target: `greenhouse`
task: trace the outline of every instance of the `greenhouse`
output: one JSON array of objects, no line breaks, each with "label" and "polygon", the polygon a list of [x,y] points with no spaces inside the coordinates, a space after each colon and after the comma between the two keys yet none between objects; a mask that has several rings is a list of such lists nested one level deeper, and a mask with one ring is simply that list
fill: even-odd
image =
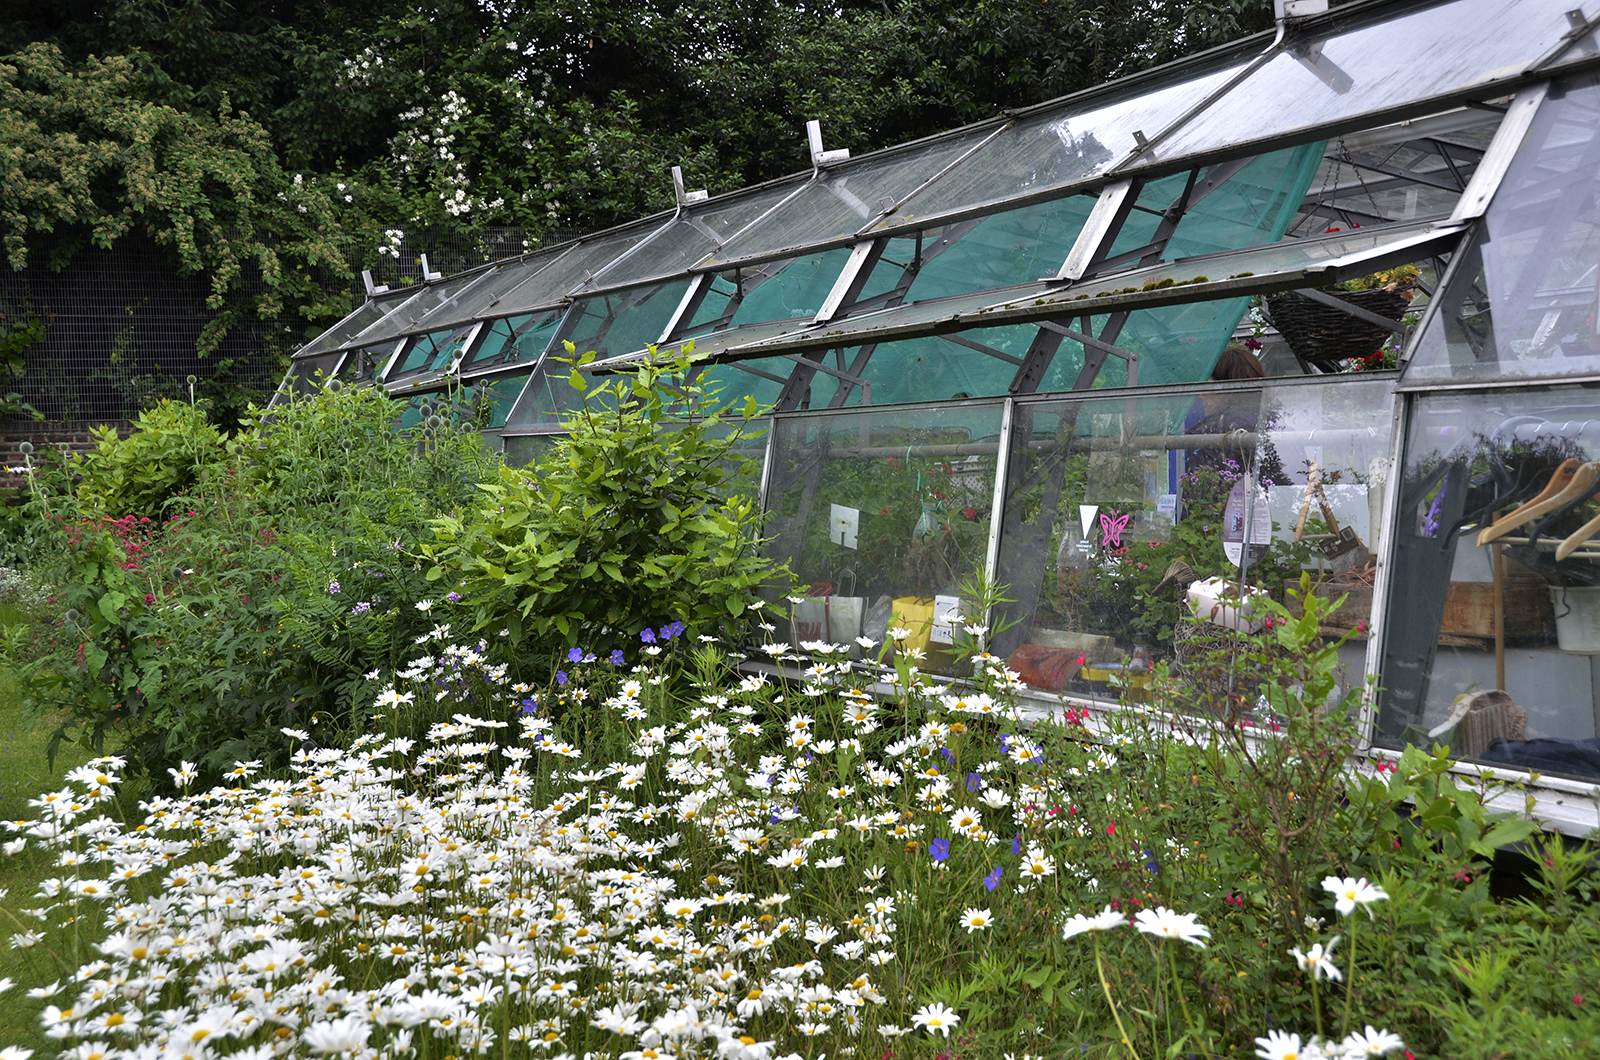
[{"label": "greenhouse", "polygon": [[[1007,587],[992,648],[1022,674],[1041,704],[1136,697],[1155,660],[1181,665],[1192,636],[1179,613],[1208,586],[1276,590],[1309,571],[1321,595],[1347,598],[1323,632],[1343,637],[1350,680],[1377,679],[1363,743],[1373,759],[1444,736],[1470,769],[1528,776],[1541,819],[1574,833],[1595,827],[1600,760],[1600,468],[1600,13],[1549,0],[1324,3],[1281,0],[1278,31],[994,120],[859,156],[826,148],[826,129],[809,124],[812,170],[719,197],[676,186],[677,208],[572,242],[397,290],[372,286],[361,308],[297,352],[284,389],[376,384],[414,405],[464,387],[490,409],[487,433],[515,464],[532,461],[576,400],[565,344],[596,354],[584,371],[597,376],[692,346],[697,381],[772,408],[760,485],[771,549],[810,589],[792,617],[794,640],[880,638],[892,624],[910,628],[934,670],[950,668],[951,616],[981,579]],[[1221,604],[1216,621],[1249,621]]]}]

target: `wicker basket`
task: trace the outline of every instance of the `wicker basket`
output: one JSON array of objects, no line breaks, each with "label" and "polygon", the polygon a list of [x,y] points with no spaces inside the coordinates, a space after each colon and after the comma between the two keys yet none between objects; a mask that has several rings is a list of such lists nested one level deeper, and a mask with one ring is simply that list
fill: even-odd
[{"label": "wicker basket", "polygon": [[[1337,371],[1344,360],[1368,356],[1380,348],[1390,335],[1389,331],[1333,308],[1291,292],[1267,298],[1267,307],[1272,323],[1300,358],[1324,371]],[[1339,292],[1335,296],[1378,315],[1400,321],[1410,306],[1403,294],[1381,289]]]}]

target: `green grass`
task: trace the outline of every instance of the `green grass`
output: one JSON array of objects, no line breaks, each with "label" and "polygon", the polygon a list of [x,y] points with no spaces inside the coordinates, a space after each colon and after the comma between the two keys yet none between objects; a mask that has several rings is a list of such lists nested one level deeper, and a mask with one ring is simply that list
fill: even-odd
[{"label": "green grass", "polygon": [[[40,948],[21,950],[10,947],[9,938],[25,924],[33,924],[32,918],[18,915],[29,905],[38,880],[53,875],[53,859],[33,849],[29,849],[16,856],[0,856],[0,888],[6,892],[0,903],[0,977],[12,977],[19,984],[0,1006],[0,1046],[17,1045],[34,1049],[41,1058],[55,1053],[55,1043],[43,1037],[38,1028],[37,1014],[43,1003],[27,999],[22,990],[61,978],[60,966]],[[0,820],[30,819],[35,813],[27,802],[42,792],[61,787],[64,773],[92,756],[77,745],[63,745],[52,770],[47,764],[45,750],[52,725],[44,718],[31,725],[12,674],[0,668]]]}]

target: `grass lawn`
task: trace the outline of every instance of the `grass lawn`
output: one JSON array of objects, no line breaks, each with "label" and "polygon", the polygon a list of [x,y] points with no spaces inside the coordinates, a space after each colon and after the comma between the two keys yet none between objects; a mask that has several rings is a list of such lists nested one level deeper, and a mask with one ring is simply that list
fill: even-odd
[{"label": "grass lawn", "polygon": [[[76,745],[63,745],[53,770],[46,765],[45,749],[52,726],[43,718],[31,728],[12,675],[0,668],[0,820],[30,819],[34,814],[27,802],[41,792],[61,787],[64,772],[92,756]],[[18,951],[9,945],[10,936],[34,924],[30,917],[18,918],[18,911],[27,904],[38,880],[52,875],[53,861],[30,848],[17,856],[0,856],[0,928],[0,970],[0,977],[8,976],[26,984],[51,981],[62,976],[53,959],[42,947]],[[22,996],[20,986],[0,1004],[0,1046],[17,1045],[35,1049],[41,1058],[54,1053],[55,1043],[43,1037],[38,1028],[37,1013],[43,1003]]]}]

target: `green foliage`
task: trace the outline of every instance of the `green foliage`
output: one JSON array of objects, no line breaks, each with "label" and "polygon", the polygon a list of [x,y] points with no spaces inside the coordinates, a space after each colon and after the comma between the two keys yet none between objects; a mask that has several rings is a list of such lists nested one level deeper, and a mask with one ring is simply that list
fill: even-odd
[{"label": "green foliage", "polygon": [[46,328],[44,322],[36,317],[25,314],[20,317],[0,310],[0,419],[26,416],[36,420],[44,418],[41,413],[17,394],[6,390],[6,386],[25,375],[25,351],[44,336]]},{"label": "green foliage", "polygon": [[[576,643],[607,650],[625,641],[640,627],[681,621],[695,634],[736,636],[750,624],[750,608],[774,571],[757,553],[760,511],[750,493],[755,467],[737,451],[757,432],[753,401],[732,410],[685,377],[691,362],[686,358],[650,365],[590,388],[578,369],[594,357],[573,358],[572,385],[583,392],[582,407],[565,419],[568,433],[532,468],[502,470],[498,481],[482,484],[482,498],[462,515],[439,518],[424,552],[430,562],[427,578],[460,595],[476,629],[509,630],[513,643],[526,637],[543,650]],[[666,422],[673,404],[694,409],[693,419]]]},{"label": "green foliage", "polygon": [[188,403],[168,399],[135,418],[131,435],[122,440],[114,428],[103,426],[94,430],[95,449],[81,457],[77,469],[77,497],[84,511],[117,517],[131,515],[153,518],[164,517],[169,501],[194,491],[206,469],[219,466],[227,455],[223,438],[202,410]]},{"label": "green foliage", "polygon": [[[246,114],[233,112],[225,94],[214,110],[198,113],[153,100],[160,79],[130,56],[89,57],[80,65],[71,64],[53,45],[34,43],[0,61],[0,135],[9,147],[0,157],[0,218],[8,264],[18,270],[30,264],[30,245],[41,234],[57,233],[56,267],[87,243],[107,248],[129,231],[139,230],[172,250],[182,270],[209,276],[211,318],[198,341],[201,352],[212,350],[232,323],[250,311],[266,319],[288,312],[319,322],[348,312],[351,271],[341,244],[365,227],[375,247],[378,227],[365,218],[366,194],[359,209],[348,209],[336,174],[307,182],[282,170],[268,132]],[[263,291],[248,306],[235,296],[247,271],[259,275]],[[392,203],[380,202],[379,213],[392,214]]]},{"label": "green foliage", "polygon": [[[187,405],[166,405],[142,421],[145,429],[121,441],[105,435],[72,495],[49,492],[71,484],[63,477],[42,484],[37,507],[54,510],[52,547],[37,564],[57,585],[59,651],[29,678],[29,694],[38,709],[66,709],[54,741],[71,738],[95,749],[120,743],[140,769],[165,782],[165,770],[187,758],[211,774],[238,759],[284,757],[279,728],[290,724],[328,735],[361,732],[376,685],[362,674],[388,666],[432,620],[412,605],[429,589],[412,554],[432,518],[461,504],[497,464],[473,432],[422,435],[393,429],[401,408],[376,388],[298,397],[247,421],[246,429],[227,444]],[[179,513],[163,519],[116,506],[137,505],[159,512],[163,500],[182,499]]]}]

